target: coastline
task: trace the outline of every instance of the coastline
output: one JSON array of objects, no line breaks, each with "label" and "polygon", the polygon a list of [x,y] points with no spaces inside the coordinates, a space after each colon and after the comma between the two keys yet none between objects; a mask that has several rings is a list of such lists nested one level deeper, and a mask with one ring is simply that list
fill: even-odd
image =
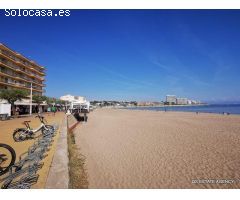
[{"label": "coastline", "polygon": [[[240,114],[233,114],[235,113],[227,115],[226,113],[222,114],[224,113],[207,112],[198,112],[198,115],[207,115],[212,116],[210,115],[215,116],[226,116],[224,117],[231,116],[240,117]],[[163,110],[146,109],[131,109],[119,108],[119,110],[123,110],[136,111],[151,112],[164,113],[166,112]],[[165,113],[172,113],[177,115],[180,114],[180,115],[183,114],[189,114],[187,113],[194,115],[196,115],[196,112],[190,111],[175,111],[169,110]]]},{"label": "coastline", "polygon": [[[86,157],[86,161],[85,165],[88,175],[89,188],[240,188],[240,183],[236,181],[240,177],[239,167],[240,163],[239,159],[240,143],[239,133],[240,131],[240,117],[235,115],[225,116],[217,114],[210,114],[206,113],[199,115],[189,112],[153,112],[146,110],[106,109],[99,109],[89,114],[89,118],[88,122],[77,127],[74,131],[77,146],[79,147],[79,152]],[[199,180],[201,179],[229,179],[234,180],[234,184],[213,184],[207,183],[197,184],[193,184],[191,180]]]},{"label": "coastline", "polygon": [[199,105],[191,105],[193,106],[187,105],[182,105],[154,106],[144,106],[126,107],[122,107],[118,109],[138,110],[148,110],[155,111],[174,112],[190,112],[199,114],[202,113],[207,113],[212,114],[212,113],[216,114],[227,115],[240,115],[240,105],[238,104],[233,104],[227,105],[229,104],[224,105],[220,104],[203,104]]},{"label": "coastline", "polygon": [[197,106],[202,106],[211,105],[209,104],[188,104],[184,105],[180,104],[182,105],[153,105],[139,106],[128,106],[125,108],[134,108],[149,107],[184,107],[182,106],[186,107]]}]

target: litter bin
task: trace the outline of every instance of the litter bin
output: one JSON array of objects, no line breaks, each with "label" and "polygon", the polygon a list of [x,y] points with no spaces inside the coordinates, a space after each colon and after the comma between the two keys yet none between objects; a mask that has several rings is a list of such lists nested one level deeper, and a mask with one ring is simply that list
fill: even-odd
[{"label": "litter bin", "polygon": [[1,121],[2,120],[7,120],[8,118],[8,114],[0,114]]}]

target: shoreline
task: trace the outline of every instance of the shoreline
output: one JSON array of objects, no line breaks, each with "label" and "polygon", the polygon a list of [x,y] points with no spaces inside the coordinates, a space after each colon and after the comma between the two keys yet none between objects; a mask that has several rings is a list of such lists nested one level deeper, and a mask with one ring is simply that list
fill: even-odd
[{"label": "shoreline", "polygon": [[[218,115],[231,116],[229,115],[234,116],[240,116],[240,114],[234,113],[230,113],[224,112],[224,115],[223,112],[211,112],[197,111],[185,111],[179,110],[181,111],[173,110],[167,110],[166,112],[178,113],[192,113],[196,114],[196,112],[198,112],[198,114],[209,114]],[[166,111],[162,110],[146,109],[142,108],[144,109],[137,109],[139,108],[134,109],[130,108],[116,108],[112,107],[114,108],[98,108],[95,110],[100,109],[114,109],[134,111],[144,111],[159,112],[164,112]]]},{"label": "shoreline", "polygon": [[[139,108],[144,107],[142,108],[147,107],[186,107],[199,106],[203,106],[212,105],[210,104],[189,104],[185,105],[158,105],[150,106],[152,105],[140,106],[128,106],[124,108]],[[119,106],[114,106],[117,107]]]},{"label": "shoreline", "polygon": [[[186,105],[182,105],[164,106],[144,106],[126,107],[122,107],[116,108],[115,106],[115,109],[119,109],[134,110],[145,110],[154,111],[171,112],[182,112],[186,113],[187,112],[201,114],[205,113],[210,114],[227,115],[240,115],[240,111],[239,113],[237,112],[235,113],[231,111],[227,110],[227,111],[223,109],[222,111],[218,110],[214,111],[211,111],[211,107],[210,108],[210,110],[194,110],[196,107],[212,106],[209,104],[203,104],[205,105],[193,105],[195,106]],[[190,108],[192,107],[193,109],[193,110],[188,110],[174,109],[175,108]],[[215,105],[213,104],[212,104],[213,106]],[[213,108],[214,110],[214,107]],[[172,109],[173,108],[173,111]]]},{"label": "shoreline", "polygon": [[[214,112],[209,112],[197,111],[199,115],[200,114],[208,114],[219,115],[230,116],[228,115],[236,116],[240,116],[240,114],[230,113],[228,114],[224,112],[224,114],[219,112],[220,113]],[[163,110],[146,109],[133,109],[129,108],[131,109],[125,108],[117,108],[120,109],[134,111],[144,111],[159,112],[165,112],[166,111]],[[181,111],[171,110],[167,110],[166,112],[176,113],[192,113],[196,114],[196,111]]]}]

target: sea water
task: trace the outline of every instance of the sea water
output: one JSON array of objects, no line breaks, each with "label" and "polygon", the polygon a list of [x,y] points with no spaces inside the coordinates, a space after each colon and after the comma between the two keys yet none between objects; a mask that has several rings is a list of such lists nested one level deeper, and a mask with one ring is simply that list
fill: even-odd
[{"label": "sea water", "polygon": [[153,106],[147,107],[134,107],[128,108],[126,109],[141,110],[146,110],[163,111],[172,111],[191,112],[197,112],[201,113],[202,112],[207,113],[211,113],[228,114],[226,113],[233,114],[240,114],[240,104],[211,104],[209,105],[203,105],[185,106],[172,106],[154,107]]}]

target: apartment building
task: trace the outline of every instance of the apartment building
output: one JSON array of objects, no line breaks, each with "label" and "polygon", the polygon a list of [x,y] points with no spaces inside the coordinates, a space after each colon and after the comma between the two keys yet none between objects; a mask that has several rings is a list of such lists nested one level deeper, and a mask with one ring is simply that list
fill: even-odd
[{"label": "apartment building", "polygon": [[187,105],[188,103],[188,99],[186,98],[177,98],[176,101],[178,105]]},{"label": "apartment building", "polygon": [[176,104],[177,102],[177,97],[174,95],[166,95],[166,103],[170,105]]},{"label": "apartment building", "polygon": [[32,83],[32,89],[33,95],[42,95],[45,93],[45,89],[43,88],[47,85],[44,84],[45,80],[45,68],[39,65],[33,61],[14,51],[5,45],[4,45],[0,43],[0,89],[18,89],[27,90],[30,96],[31,85]]}]

